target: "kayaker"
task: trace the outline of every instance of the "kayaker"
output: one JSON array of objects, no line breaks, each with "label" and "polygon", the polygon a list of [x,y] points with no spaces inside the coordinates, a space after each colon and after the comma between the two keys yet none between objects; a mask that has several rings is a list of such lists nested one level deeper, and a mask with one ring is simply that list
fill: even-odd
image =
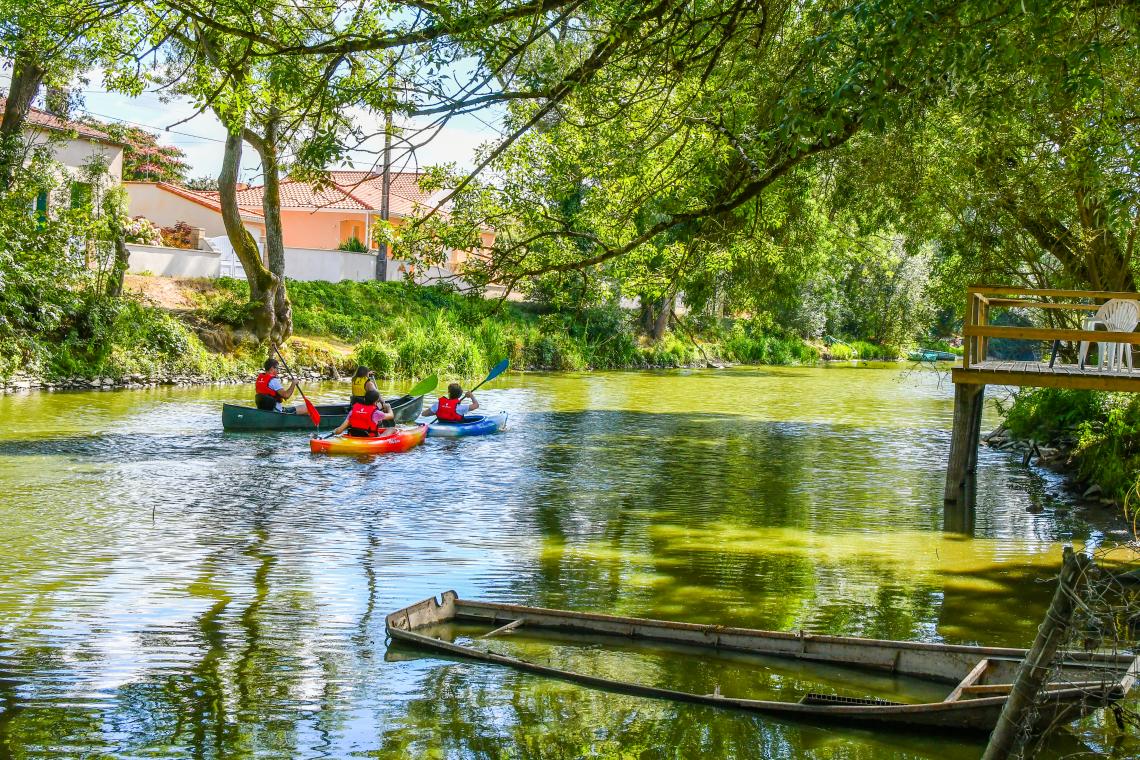
[{"label": "kayaker", "polygon": [[255,381],[255,404],[258,409],[268,411],[275,411],[285,413],[297,413],[296,407],[284,407],[282,403],[290,398],[297,388],[297,384],[295,380],[286,388],[277,374],[279,363],[277,359],[271,358],[263,364],[263,372],[259,373]]},{"label": "kayaker", "polygon": [[368,390],[379,390],[374,382],[375,374],[365,366],[362,365],[357,367],[352,381],[351,394],[349,404],[355,404],[364,403],[366,394]]},{"label": "kayaker", "polygon": [[395,419],[390,406],[382,401],[380,392],[374,388],[365,392],[363,403],[354,404],[349,414],[341,425],[333,431],[333,435],[338,435],[346,431],[350,437],[379,437],[381,427]]},{"label": "kayaker", "polygon": [[[448,423],[463,423],[466,415],[479,408],[479,404],[471,392],[464,393],[459,383],[451,383],[448,387],[448,396],[440,397],[437,402],[433,403],[430,410],[437,417],[438,421]],[[464,399],[468,399],[470,403],[464,403]]]}]

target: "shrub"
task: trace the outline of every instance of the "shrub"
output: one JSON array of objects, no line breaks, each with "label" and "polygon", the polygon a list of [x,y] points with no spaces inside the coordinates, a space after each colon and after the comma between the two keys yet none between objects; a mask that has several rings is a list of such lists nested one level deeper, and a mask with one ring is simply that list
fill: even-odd
[{"label": "shrub", "polygon": [[1041,388],[1020,390],[1008,406],[999,405],[1006,427],[1018,438],[1050,442],[1065,438],[1075,442],[1072,456],[1080,479],[1098,483],[1106,492],[1120,498],[1137,486],[1140,472],[1140,399],[1130,394],[1116,394],[1079,390]]},{"label": "shrub", "polygon": [[368,250],[364,243],[355,236],[351,236],[349,239],[338,245],[338,250],[345,251],[363,253],[367,253]]},{"label": "shrub", "polygon": [[794,357],[793,351],[789,341],[777,339],[772,339],[766,342],[765,359],[765,363],[776,365],[784,365],[791,364]]},{"label": "shrub", "polygon": [[156,246],[162,245],[163,239],[159,228],[148,219],[138,215],[126,223],[124,235],[126,242]]},{"label": "shrub", "polygon": [[828,347],[828,354],[832,360],[849,360],[855,357],[855,352],[853,348],[845,344],[836,342]]},{"label": "shrub", "polygon": [[183,249],[192,249],[194,240],[194,230],[185,221],[179,221],[172,227],[163,227],[160,231],[162,242],[165,246]]},{"label": "shrub", "polygon": [[862,340],[853,340],[850,344],[857,354],[858,358],[871,361],[892,361],[898,358],[901,353],[897,346],[886,346],[872,343]]},{"label": "shrub", "polygon": [[353,359],[356,364],[367,366],[379,376],[384,377],[396,377],[399,356],[394,348],[382,341],[369,340],[361,343],[357,346],[353,354]]},{"label": "shrub", "polygon": [[1016,393],[1008,407],[998,404],[999,411],[1003,412],[1005,426],[1018,438],[1049,441],[1066,432],[1075,434],[1079,423],[1104,419],[1105,394],[1093,391],[1052,388],[1027,388]]},{"label": "shrub", "polygon": [[1100,418],[1082,421],[1078,426],[1078,444],[1074,454],[1078,462],[1079,474],[1083,479],[1097,483],[1108,493],[1121,497],[1140,484],[1140,402],[1133,396],[1105,394],[1100,411]]}]

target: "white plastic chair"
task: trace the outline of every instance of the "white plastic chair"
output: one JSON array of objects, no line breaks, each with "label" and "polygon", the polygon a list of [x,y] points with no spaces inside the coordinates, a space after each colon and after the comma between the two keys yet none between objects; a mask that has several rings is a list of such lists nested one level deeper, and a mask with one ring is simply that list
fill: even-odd
[{"label": "white plastic chair", "polygon": [[[1103,326],[1106,330],[1114,332],[1132,332],[1140,321],[1140,306],[1135,300],[1111,299],[1101,306],[1093,317],[1084,319],[1082,329],[1088,331],[1094,330],[1098,326]],[[1105,342],[1099,342],[1099,367],[1111,371],[1123,371],[1122,363],[1126,363],[1128,372],[1133,371],[1131,345]],[[1081,341],[1079,345],[1079,365],[1083,368],[1089,345],[1089,341]]]}]

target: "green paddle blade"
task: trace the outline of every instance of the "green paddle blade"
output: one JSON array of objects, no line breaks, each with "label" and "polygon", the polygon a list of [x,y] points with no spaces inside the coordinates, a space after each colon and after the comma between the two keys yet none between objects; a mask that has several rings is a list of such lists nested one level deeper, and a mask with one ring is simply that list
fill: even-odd
[{"label": "green paddle blade", "polygon": [[438,386],[438,379],[436,374],[432,374],[419,382],[406,394],[413,397],[425,395],[433,391]]}]

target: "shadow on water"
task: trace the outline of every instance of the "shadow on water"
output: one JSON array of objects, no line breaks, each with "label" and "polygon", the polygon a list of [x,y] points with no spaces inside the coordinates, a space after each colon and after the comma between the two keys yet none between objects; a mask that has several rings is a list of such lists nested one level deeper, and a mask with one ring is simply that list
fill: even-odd
[{"label": "shadow on water", "polygon": [[[956,740],[933,748],[915,737],[828,728],[605,693],[494,668],[433,658],[385,659],[384,614],[451,587],[470,598],[762,628],[1025,646],[1052,590],[1032,580],[1055,576],[1060,540],[1090,536],[1088,529],[1024,511],[1043,484],[1006,458],[982,452],[973,520],[953,521],[941,507],[948,401],[924,389],[904,421],[893,411],[912,391],[903,385],[849,389],[835,423],[825,421],[835,389],[781,401],[783,390],[748,408],[766,384],[839,375],[779,369],[771,373],[728,372],[649,375],[525,378],[480,400],[511,413],[512,429],[499,437],[429,442],[406,454],[360,460],[309,455],[304,434],[232,435],[216,430],[219,392],[161,396],[163,417],[126,411],[97,425],[43,429],[29,440],[0,439],[0,754],[241,756],[528,757],[628,756],[841,757],[977,757],[977,742]],[[674,679],[707,679],[709,665],[661,658],[653,671]],[[679,388],[712,384],[717,397],[670,409]],[[723,397],[727,382],[751,385],[747,395]],[[1060,737],[1050,752],[1069,752],[1073,740]],[[106,410],[124,402],[100,397]]]}]

